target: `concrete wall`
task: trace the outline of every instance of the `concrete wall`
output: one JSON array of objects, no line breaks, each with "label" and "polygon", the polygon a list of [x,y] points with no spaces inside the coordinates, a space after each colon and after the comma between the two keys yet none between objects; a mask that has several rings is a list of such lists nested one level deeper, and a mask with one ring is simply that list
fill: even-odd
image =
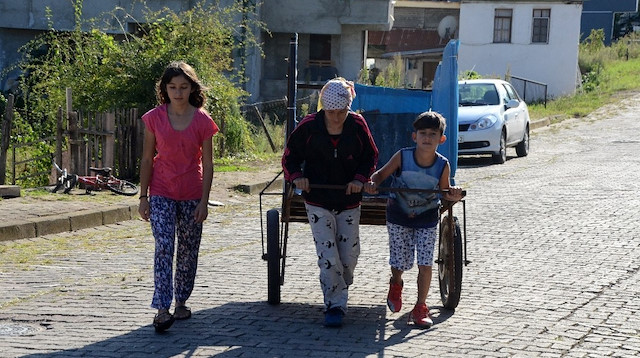
[{"label": "concrete wall", "polygon": [[305,81],[305,71],[309,58],[310,34],[331,35],[331,60],[338,75],[350,80],[356,80],[360,71],[364,66],[366,47],[366,30],[389,30],[392,25],[393,4],[391,0],[353,0],[349,1],[337,0],[311,1],[289,0],[265,1],[261,9],[261,19],[272,33],[263,35],[265,58],[263,65],[263,75],[260,82],[260,95],[252,94],[250,101],[281,99],[286,95],[287,85],[286,73],[288,64],[285,60],[289,54],[289,42],[294,33],[298,33],[298,81]]},{"label": "concrete wall", "polygon": [[[76,26],[72,0],[0,0],[0,23],[2,28],[41,30],[46,30],[50,28],[50,24],[47,18],[47,8],[52,15],[51,24],[56,30],[72,30]],[[198,2],[191,0],[161,0],[147,1],[146,5],[137,0],[83,0],[83,18],[88,19],[100,17],[104,14],[112,11],[117,7],[124,9],[136,19],[144,19],[145,8],[155,11],[166,7],[177,12],[188,10]],[[117,22],[106,22],[114,31],[118,31],[119,27]]]},{"label": "concrete wall", "polygon": [[286,94],[287,86],[286,74],[288,64],[285,60],[289,54],[289,42],[294,33],[298,33],[298,81],[305,81],[305,75],[309,58],[310,34],[331,35],[331,58],[336,74],[351,80],[356,80],[360,71],[364,65],[366,46],[366,31],[375,29],[388,30],[392,25],[393,4],[391,0],[353,0],[349,1],[337,0],[311,1],[282,0],[280,1],[267,1],[262,5],[260,17],[272,34],[263,36],[265,58],[263,62],[262,75],[260,82],[260,95],[253,94],[249,101],[263,101],[283,98]]},{"label": "concrete wall", "polygon": [[[251,95],[248,101],[252,102],[283,97],[286,93],[286,70],[290,36],[296,32],[300,34],[298,64],[305,65],[308,58],[309,34],[332,34],[332,58],[341,75],[351,80],[356,79],[364,60],[366,30],[389,30],[392,24],[393,4],[392,0],[334,0],[312,1],[290,0],[269,0],[262,3],[259,16],[273,35],[261,34],[264,44],[264,60],[257,52],[249,53],[245,63],[249,81],[243,86]],[[57,30],[72,30],[76,27],[72,0],[0,0],[0,71],[18,61],[17,49],[51,26]],[[122,33],[128,29],[106,14],[118,6],[123,9],[138,21],[145,22],[145,7],[137,0],[84,0],[83,19],[100,18],[104,20],[100,25],[105,32]],[[155,11],[166,7],[176,12],[188,10],[197,4],[200,0],[155,0],[146,2],[148,8]],[[7,90],[18,73],[12,73],[7,77],[0,79],[0,90]],[[52,20],[47,19],[47,8],[52,15]]]},{"label": "concrete wall", "polygon": [[[579,79],[578,62],[578,49],[580,34],[580,15],[583,6],[579,3],[553,2],[549,1],[513,2],[482,2],[466,1],[461,4],[460,15],[460,30],[459,71],[473,70],[485,76],[505,78],[505,74],[521,77],[548,84],[548,95],[555,97],[574,93]],[[511,43],[493,43],[493,33],[495,8],[513,9]],[[532,13],[534,9],[551,9],[550,18],[549,44],[531,43]]]},{"label": "concrete wall", "polygon": [[393,8],[392,1],[386,0],[352,0],[348,1],[340,0],[307,1],[295,0],[283,0],[275,1],[265,1],[262,7],[262,18],[271,32],[290,32],[324,34],[343,34],[343,25],[362,25],[371,30],[388,30],[392,22]]}]

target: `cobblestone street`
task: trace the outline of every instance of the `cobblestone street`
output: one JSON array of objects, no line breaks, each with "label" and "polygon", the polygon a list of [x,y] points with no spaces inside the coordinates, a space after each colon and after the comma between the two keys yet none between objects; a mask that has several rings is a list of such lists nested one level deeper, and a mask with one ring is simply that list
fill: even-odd
[{"label": "cobblestone street", "polygon": [[[241,204],[212,208],[204,232],[196,287],[188,303],[194,311],[192,319],[177,322],[164,334],[156,334],[151,324],[154,312],[149,306],[153,289],[152,274],[153,241],[148,223],[137,220],[66,233],[0,243],[0,355],[4,357],[388,357],[638,357],[640,353],[640,200],[637,194],[640,188],[640,95],[636,94],[617,105],[604,108],[584,119],[570,120],[533,132],[530,156],[518,159],[510,148],[506,164],[494,166],[488,158],[461,158],[455,182],[466,189],[468,259],[472,262],[464,268],[461,302],[454,313],[441,308],[436,269],[428,301],[436,324],[429,330],[414,329],[405,323],[416,296],[417,267],[405,274],[404,307],[400,313],[390,313],[386,306],[389,271],[386,228],[382,226],[361,226],[362,251],[349,298],[350,307],[342,329],[323,328],[322,301],[314,248],[308,224],[290,223],[288,253],[281,305],[267,305],[267,268],[262,256],[258,195],[249,205]],[[279,196],[264,197],[263,210],[281,205]],[[461,205],[454,206],[454,212],[461,217]]]}]

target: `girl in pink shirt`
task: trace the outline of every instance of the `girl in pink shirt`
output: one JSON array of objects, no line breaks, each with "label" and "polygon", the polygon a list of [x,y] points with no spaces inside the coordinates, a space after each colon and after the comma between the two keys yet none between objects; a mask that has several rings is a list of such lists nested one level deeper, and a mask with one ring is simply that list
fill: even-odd
[{"label": "girl in pink shirt", "polygon": [[[186,303],[193,289],[203,222],[208,216],[208,199],[213,176],[213,151],[212,138],[218,131],[217,125],[202,108],[206,99],[203,86],[191,66],[183,62],[171,62],[155,86],[159,105],[141,116],[145,126],[144,143],[140,169],[140,184],[141,190],[139,212],[142,218],[150,222],[155,241],[154,274],[154,292],[151,307],[158,309],[153,322],[156,331],[161,332],[169,328],[176,319],[188,319],[192,314]],[[176,268],[175,279],[173,275],[173,255],[177,235]],[[175,294],[175,307],[173,315],[169,311]]]}]

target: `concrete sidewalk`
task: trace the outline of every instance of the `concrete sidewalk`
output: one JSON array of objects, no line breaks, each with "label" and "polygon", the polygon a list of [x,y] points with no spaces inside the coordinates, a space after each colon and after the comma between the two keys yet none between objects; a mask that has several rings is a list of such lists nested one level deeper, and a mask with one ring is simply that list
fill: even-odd
[{"label": "concrete sidewalk", "polygon": [[[78,195],[67,195],[63,198],[55,199],[45,197],[23,196],[0,201],[0,241],[32,238],[45,235],[77,230],[129,220],[137,217],[137,197],[122,197],[112,202],[107,202],[99,199],[94,201]],[[95,197],[113,194],[99,193]]]},{"label": "concrete sidewalk", "polygon": [[[21,196],[0,200],[0,241],[13,240],[38,237],[46,235],[79,230],[139,218],[138,209],[138,196],[119,196],[109,192],[95,192],[90,196],[85,195],[82,190],[75,190],[70,194],[47,194],[40,196]],[[232,188],[240,193],[256,195],[266,186],[268,182],[259,182],[247,184],[235,184]],[[271,188],[282,188],[282,178],[273,182]],[[225,199],[221,202],[216,198],[211,200],[209,204],[225,205]],[[227,198],[226,201],[232,202],[236,200]],[[14,192],[14,188],[9,188]]]},{"label": "concrete sidewalk", "polygon": [[[40,198],[31,196],[0,200],[0,241],[31,238],[63,232],[72,231],[134,219],[138,217],[138,197],[117,196],[115,200],[112,193],[105,192],[97,192],[91,200],[84,195],[70,195],[63,199]],[[237,183],[233,185],[235,189],[248,194],[257,194],[264,188],[267,183],[261,181],[257,183]],[[550,120],[546,118],[541,120],[532,121],[530,125],[532,131],[550,125]],[[276,188],[282,187],[282,177],[271,185]],[[105,199],[106,195],[112,198]]]}]

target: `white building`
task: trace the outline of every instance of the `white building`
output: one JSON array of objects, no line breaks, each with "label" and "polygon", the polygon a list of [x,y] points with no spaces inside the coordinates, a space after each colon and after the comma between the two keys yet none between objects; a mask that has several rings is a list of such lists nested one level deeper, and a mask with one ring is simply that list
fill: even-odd
[{"label": "white building", "polygon": [[[580,38],[580,23],[583,1],[561,0],[461,0],[459,35],[460,43],[458,63],[460,72],[472,70],[486,77],[506,77],[513,76],[546,84],[548,96],[553,97],[573,94],[580,82],[580,74],[578,66],[578,49]],[[521,86],[517,86],[521,96],[523,95]]]}]

